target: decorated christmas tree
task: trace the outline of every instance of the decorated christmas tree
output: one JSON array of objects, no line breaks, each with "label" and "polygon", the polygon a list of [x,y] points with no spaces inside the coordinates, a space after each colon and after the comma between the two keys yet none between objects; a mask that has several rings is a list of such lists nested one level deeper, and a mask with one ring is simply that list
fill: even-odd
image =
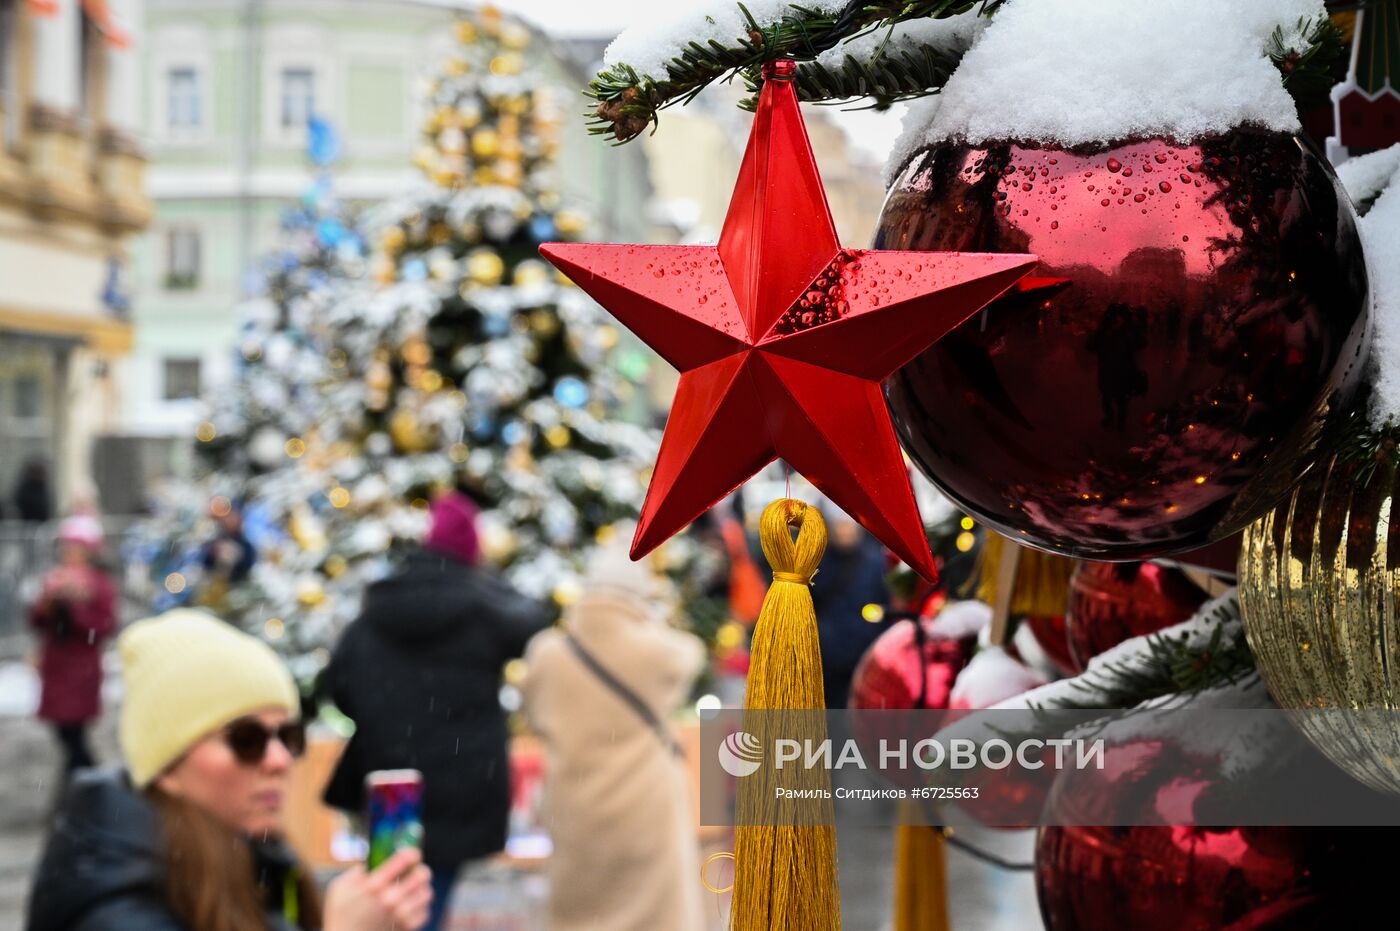
[{"label": "decorated christmas tree", "polygon": [[[584,235],[588,219],[561,196],[555,170],[560,112],[531,62],[528,29],[488,8],[457,24],[458,48],[428,92],[430,108],[417,161],[429,181],[417,193],[358,214],[336,200],[328,174],[284,218],[281,248],[263,263],[263,293],[243,306],[234,381],[208,397],[209,413],[197,436],[206,476],[199,486],[163,503],[146,551],[161,605],[204,603],[277,644],[310,677],[340,629],[356,612],[364,585],[386,571],[395,550],[422,537],[432,495],[453,486],[479,502],[482,555],[524,593],[564,606],[576,597],[583,554],[641,505],[643,473],[656,453],[656,434],[624,416],[639,409],[637,352],[618,354],[619,331],[594,303],[537,257],[540,242]],[[703,635],[724,618],[693,594],[697,548],[682,540],[664,554],[665,566],[686,583],[683,597]]]}]

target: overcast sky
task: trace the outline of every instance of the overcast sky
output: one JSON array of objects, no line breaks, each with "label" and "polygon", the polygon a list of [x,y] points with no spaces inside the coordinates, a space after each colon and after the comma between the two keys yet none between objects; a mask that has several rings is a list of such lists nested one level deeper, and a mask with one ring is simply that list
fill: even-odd
[{"label": "overcast sky", "polygon": [[[660,4],[672,4],[678,0],[495,0],[497,6],[532,20],[545,31],[561,36],[613,36]],[[900,116],[904,108],[900,104],[887,113],[835,111],[838,119],[856,144],[883,162],[900,128]]]}]

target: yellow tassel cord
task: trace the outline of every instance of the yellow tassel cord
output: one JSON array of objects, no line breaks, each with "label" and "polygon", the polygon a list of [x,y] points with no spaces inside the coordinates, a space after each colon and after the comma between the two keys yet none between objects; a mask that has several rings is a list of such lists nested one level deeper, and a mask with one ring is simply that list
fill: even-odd
[{"label": "yellow tassel cord", "polygon": [[1021,557],[1016,576],[1015,589],[1010,609],[1012,615],[1057,617],[1064,614],[1068,596],[1069,579],[1076,561],[1025,547],[989,530],[979,555],[978,580],[974,598],[990,605],[997,605],[997,578],[1003,552],[1010,547],[1021,547]]},{"label": "yellow tassel cord", "polygon": [[947,901],[946,842],[937,827],[905,823],[896,827],[894,867],[894,931],[951,931]]},{"label": "yellow tassel cord", "polygon": [[[732,931],[840,931],[840,913],[836,874],[836,840],[830,803],[807,797],[801,803],[801,823],[791,823],[792,815],[775,796],[774,785],[803,790],[830,789],[829,773],[822,766],[789,768],[777,773],[767,767],[740,782],[735,847],[735,873],[731,915]],[[817,623],[809,586],[827,544],[827,528],[817,509],[794,499],[778,499],[767,506],[759,523],[762,548],[773,570],[774,583],[766,594],[753,636],[745,708],[750,711],[770,710],[764,715],[746,715],[745,731],[759,738],[763,747],[773,745],[764,733],[778,728],[787,737],[800,728],[806,738],[820,740],[826,737],[824,711],[824,691]],[[770,712],[772,708],[797,711],[789,720]],[[792,528],[799,530],[794,542]]]}]

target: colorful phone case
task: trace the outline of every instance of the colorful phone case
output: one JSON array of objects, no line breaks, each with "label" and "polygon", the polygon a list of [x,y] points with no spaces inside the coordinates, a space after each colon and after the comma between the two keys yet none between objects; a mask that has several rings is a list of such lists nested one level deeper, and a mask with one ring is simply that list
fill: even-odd
[{"label": "colorful phone case", "polygon": [[403,847],[421,847],[423,831],[421,822],[423,783],[423,775],[414,769],[371,772],[367,777],[369,849],[367,868],[373,870]]}]

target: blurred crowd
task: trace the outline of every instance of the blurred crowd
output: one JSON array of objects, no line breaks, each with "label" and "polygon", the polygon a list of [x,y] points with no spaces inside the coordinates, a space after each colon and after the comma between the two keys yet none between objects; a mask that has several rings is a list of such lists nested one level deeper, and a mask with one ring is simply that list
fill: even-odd
[{"label": "blurred crowd", "polygon": [[[583,593],[555,622],[548,607],[521,596],[482,562],[475,503],[459,491],[444,492],[432,504],[430,530],[388,575],[365,589],[359,616],[344,630],[312,695],[302,696],[282,660],[265,644],[204,609],[179,608],[122,626],[101,520],[90,509],[55,518],[39,462],[10,496],[16,509],[55,526],[55,554],[28,607],[42,689],[37,712],[63,751],[63,788],[33,884],[27,920],[30,931],[145,929],[368,929],[448,927],[452,889],[466,866],[498,854],[506,847],[511,806],[510,715],[501,700],[506,665],[523,657],[526,673],[518,681],[525,721],[547,749],[542,824],[550,837],[548,927],[558,929],[701,929],[706,927],[689,769],[673,723],[692,702],[711,662],[705,643],[682,628],[676,590],[664,574],[627,557],[624,533],[593,550]],[[293,854],[282,828],[295,759],[307,748],[307,720],[328,703],[355,726],[323,791],[325,803],[359,817],[366,809],[366,777],[386,769],[422,773],[422,843],[370,871],[356,866],[329,879]],[[828,705],[843,708],[856,662],[884,628],[868,607],[888,604],[886,552],[855,523],[833,513],[831,543],[814,596],[821,628]],[[710,541],[728,568],[717,584],[751,623],[764,589],[743,524],[726,510],[711,525]],[[86,732],[101,712],[103,654],[114,640],[120,662],[119,759],[96,761]],[[232,513],[202,550],[210,578],[235,584],[258,557]]]}]

